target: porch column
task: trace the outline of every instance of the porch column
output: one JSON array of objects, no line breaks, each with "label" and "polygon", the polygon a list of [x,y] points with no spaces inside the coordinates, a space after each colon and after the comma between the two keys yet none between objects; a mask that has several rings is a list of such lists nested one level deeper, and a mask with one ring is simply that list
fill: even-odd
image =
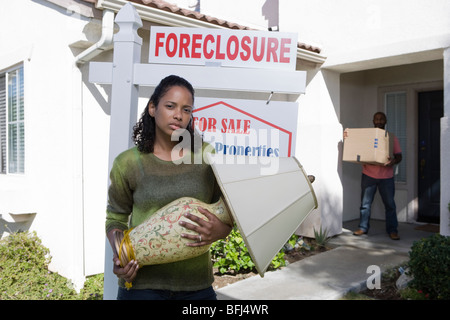
[{"label": "porch column", "polygon": [[440,233],[443,235],[450,236],[450,209],[449,205],[450,201],[450,166],[448,165],[450,162],[450,149],[449,145],[450,137],[450,47],[444,50],[444,65],[443,69],[444,75],[443,80],[444,78],[444,115],[441,119],[441,187],[440,224]]}]

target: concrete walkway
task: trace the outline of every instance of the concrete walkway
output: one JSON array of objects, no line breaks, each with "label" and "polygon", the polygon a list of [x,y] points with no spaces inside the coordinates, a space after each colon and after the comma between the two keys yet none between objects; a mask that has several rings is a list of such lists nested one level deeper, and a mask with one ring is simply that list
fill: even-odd
[{"label": "concrete walkway", "polygon": [[329,300],[338,299],[350,291],[360,291],[366,289],[368,277],[374,276],[376,268],[380,268],[381,273],[391,267],[397,266],[407,261],[409,257],[408,253],[414,241],[430,236],[431,232],[416,230],[421,225],[403,223],[399,223],[399,235],[401,239],[397,241],[391,240],[385,232],[385,222],[372,220],[369,234],[358,237],[352,235],[352,231],[357,228],[358,221],[352,221],[344,223],[343,232],[339,235],[332,238],[329,243],[336,248],[293,263],[280,270],[265,273],[264,278],[257,275],[216,290],[219,300]]}]

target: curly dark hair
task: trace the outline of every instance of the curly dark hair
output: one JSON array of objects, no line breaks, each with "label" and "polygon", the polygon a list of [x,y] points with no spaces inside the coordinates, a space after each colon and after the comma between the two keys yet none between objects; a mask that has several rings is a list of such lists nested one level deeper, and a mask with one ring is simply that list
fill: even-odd
[{"label": "curly dark hair", "polygon": [[[193,101],[195,92],[193,86],[188,81],[181,77],[175,75],[171,75],[161,80],[161,81],[155,89],[148,102],[139,120],[133,128],[133,138],[135,145],[137,145],[139,151],[143,153],[151,153],[154,151],[155,129],[155,119],[151,117],[148,111],[149,106],[152,102],[156,106],[158,106],[160,100],[163,95],[167,93],[168,90],[174,86],[180,86],[186,88],[191,93]],[[194,141],[199,136],[195,134],[192,118],[186,129],[190,133],[191,141],[191,150],[194,151]],[[180,136],[180,141],[183,139]]]}]

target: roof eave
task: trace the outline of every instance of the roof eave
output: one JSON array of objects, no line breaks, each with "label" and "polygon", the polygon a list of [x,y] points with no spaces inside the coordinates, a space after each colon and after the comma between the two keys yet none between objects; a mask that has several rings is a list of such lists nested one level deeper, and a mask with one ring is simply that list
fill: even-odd
[{"label": "roof eave", "polygon": [[308,50],[297,47],[297,59],[305,60],[311,62],[318,64],[322,64],[326,61],[327,57],[318,53]]},{"label": "roof eave", "polygon": [[[229,29],[228,27],[223,26],[174,13],[147,6],[133,2],[133,4],[142,20],[167,26],[176,27],[187,27],[206,28]],[[303,60],[309,61],[314,63],[321,64],[325,62],[326,57],[315,52],[301,48],[297,48],[297,58]],[[123,0],[97,0],[96,4],[96,8],[103,10],[106,9],[117,12],[129,1]]]}]

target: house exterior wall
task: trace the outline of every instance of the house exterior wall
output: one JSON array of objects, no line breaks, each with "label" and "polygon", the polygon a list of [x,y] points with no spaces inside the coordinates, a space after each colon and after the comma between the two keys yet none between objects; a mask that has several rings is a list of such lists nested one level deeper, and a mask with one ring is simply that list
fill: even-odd
[{"label": "house exterior wall", "polygon": [[450,150],[449,146],[450,136],[450,48],[446,48],[444,51],[444,66],[443,70],[444,78],[444,116],[441,120],[441,206],[440,211],[441,209],[440,233],[444,235],[450,236],[450,166],[447,164],[450,163]]},{"label": "house exterior wall", "polygon": [[[247,1],[231,0],[224,2],[225,1],[209,0],[199,0],[199,8],[201,13],[243,25],[254,29],[267,30],[269,27],[278,26],[278,4],[279,0],[255,0]],[[177,4],[178,6],[192,10],[192,4],[198,1],[184,0],[174,0],[172,1],[167,1]]]},{"label": "house exterior wall", "polygon": [[83,284],[86,275],[103,272],[103,267],[105,195],[107,174],[105,168],[107,155],[108,117],[100,108],[96,100],[88,90],[82,88],[82,75],[74,63],[74,55],[81,48],[71,48],[71,44],[80,41],[88,41],[87,36],[96,36],[85,29],[90,19],[45,1],[16,0],[3,3],[0,15],[0,71],[19,63],[24,64],[25,92],[25,173],[0,175],[0,214],[8,220],[9,213],[36,213],[30,229],[36,231],[45,246],[49,248],[52,259],[49,268],[72,280],[77,289]]},{"label": "house exterior wall", "polygon": [[314,230],[319,231],[321,226],[331,236],[341,233],[342,229],[342,184],[340,178],[341,167],[340,160],[340,147],[343,129],[339,121],[340,99],[339,101],[340,89],[339,74],[332,71],[323,71],[309,70],[308,75],[306,93],[299,98],[298,103],[299,107],[298,118],[296,156],[309,174],[314,175],[316,179],[313,184],[314,189],[318,199],[319,207],[314,210],[297,231],[298,234],[309,237],[314,237]]},{"label": "house exterior wall", "polygon": [[328,61],[321,67],[330,68],[335,68],[346,72],[380,67],[383,62],[387,66],[416,62],[420,59],[427,60],[442,59],[442,52],[438,50],[447,47],[449,43],[450,22],[446,14],[450,8],[450,2],[443,0],[426,1],[422,0],[414,1],[401,0],[393,2],[386,0],[379,1],[367,0],[348,0],[343,3],[330,0],[316,1],[298,0],[300,1],[280,1],[280,27],[281,31],[296,30],[299,34],[299,40],[307,43],[320,45]]}]

